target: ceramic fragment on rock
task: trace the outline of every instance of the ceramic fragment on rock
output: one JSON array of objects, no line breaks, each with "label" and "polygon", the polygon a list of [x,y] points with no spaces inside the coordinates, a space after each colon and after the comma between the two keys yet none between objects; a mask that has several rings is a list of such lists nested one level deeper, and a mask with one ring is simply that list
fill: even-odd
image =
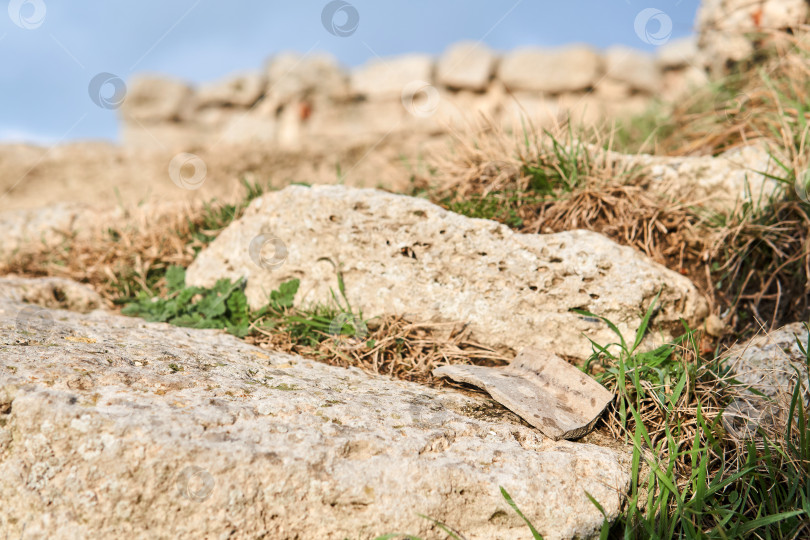
[{"label": "ceramic fragment on rock", "polygon": [[435,376],[446,377],[482,388],[496,400],[517,414],[544,434],[556,440],[580,438],[589,432],[614,395],[580,370],[556,355],[539,349],[525,349],[505,368],[468,365],[454,365],[442,366],[432,371]]}]

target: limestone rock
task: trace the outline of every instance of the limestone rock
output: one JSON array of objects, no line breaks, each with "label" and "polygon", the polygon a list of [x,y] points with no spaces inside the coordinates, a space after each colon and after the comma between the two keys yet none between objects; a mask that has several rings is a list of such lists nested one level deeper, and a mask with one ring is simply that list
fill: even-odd
[{"label": "limestone rock", "polygon": [[196,92],[195,99],[197,106],[202,108],[210,107],[235,106],[245,108],[252,107],[264,93],[267,83],[263,74],[256,72],[247,72],[213,83],[201,86]]},{"label": "limestone rock", "polygon": [[724,411],[722,420],[725,427],[735,437],[742,439],[754,437],[760,427],[769,430],[785,425],[796,382],[801,384],[800,396],[805,406],[810,402],[810,389],[808,385],[807,356],[802,351],[797,341],[807,350],[808,344],[808,331],[803,323],[793,323],[772,332],[752,338],[749,342],[735,346],[728,351],[724,362],[739,385],[731,390],[736,399]]},{"label": "limestone rock", "polygon": [[693,36],[688,36],[669,41],[657,49],[656,54],[656,62],[661,69],[675,69],[693,65],[698,59],[697,39]]},{"label": "limestone rock", "polygon": [[730,211],[737,204],[747,199],[746,185],[750,188],[750,195],[754,201],[766,201],[773,192],[780,187],[779,182],[764,176],[762,172],[778,175],[779,170],[766,149],[755,145],[750,145],[728,151],[716,157],[707,156],[693,157],[671,157],[640,155],[636,157],[623,157],[636,165],[648,168],[654,189],[678,200],[701,205],[709,209],[719,211]]},{"label": "limestone rock", "polygon": [[[771,398],[792,395],[797,376],[806,388],[807,382],[807,360],[797,344],[798,338],[806,348],[808,332],[803,323],[794,323],[766,334],[752,338],[749,342],[738,345],[729,350],[726,356],[726,365],[730,368],[733,375],[739,382]],[[810,389],[805,389],[805,400],[810,396]]]},{"label": "limestone rock", "polygon": [[601,414],[613,398],[613,394],[580,370],[554,354],[536,349],[524,349],[508,366],[499,368],[471,365],[446,365],[433,370],[434,375],[449,378],[485,389],[494,399],[508,408],[546,435],[556,440],[581,438],[591,430]]},{"label": "limestone rock", "polygon": [[433,79],[433,59],[427,55],[414,54],[384,59],[375,59],[352,71],[350,78],[351,93],[355,96],[365,96],[368,100],[389,99],[401,99],[404,91],[409,84],[423,82],[431,83]]},{"label": "limestone rock", "polygon": [[267,65],[266,72],[268,84],[267,90],[268,98],[273,104],[283,105],[311,95],[323,95],[335,99],[341,99],[345,97],[347,92],[347,75],[333,56],[323,53],[304,56],[297,53],[282,53],[271,58]]},{"label": "limestone rock", "polygon": [[23,278],[15,276],[0,277],[0,297],[19,302],[24,302],[46,307],[67,309],[73,311],[86,312],[103,307],[103,301],[98,293],[89,287],[68,279],[55,277],[33,278]]},{"label": "limestone rock", "polygon": [[134,78],[128,83],[127,96],[121,108],[124,117],[147,123],[178,120],[184,113],[189,104],[193,92],[190,86],[180,81],[170,79],[160,76],[152,76],[142,75]]},{"label": "limestone rock", "polygon": [[437,64],[437,82],[451,88],[464,89],[479,91],[485,90],[491,79],[497,59],[494,53],[486,46],[477,42],[461,42],[450,46],[440,58]]},{"label": "limestone rock", "polygon": [[498,78],[511,90],[523,90],[540,92],[559,93],[583,90],[595,85],[601,76],[603,68],[601,58],[591,47],[584,45],[573,45],[558,49],[546,50],[533,48],[521,49],[508,53],[502,58],[498,71]]},{"label": "limestone rock", "polygon": [[[291,277],[302,280],[297,303],[329,302],[337,287],[336,267],[342,268],[349,302],[367,317],[398,313],[416,320],[438,319],[469,322],[476,337],[489,345],[516,348],[533,345],[563,355],[582,359],[590,356],[591,348],[586,336],[605,344],[617,338],[600,320],[578,315],[570,310],[578,308],[603,316],[615,322],[629,341],[633,337],[643,314],[661,288],[661,309],[652,324],[666,336],[682,317],[697,326],[706,312],[706,303],[688,279],[657,264],[632,248],[619,246],[600,234],[579,230],[546,235],[519,234],[496,222],[469,218],[445,210],[425,200],[368,189],[354,189],[341,186],[291,186],[255,200],[241,219],[228,226],[188,269],[188,284],[210,286],[220,278],[247,278],[246,294],[252,307],[265,305],[269,293]],[[252,258],[264,246],[275,252]],[[279,239],[286,248],[280,252],[274,238]]]},{"label": "limestone rock", "polygon": [[630,481],[630,453],[582,443],[555,442],[516,421],[511,414],[487,401],[338,367],[253,347],[219,331],[176,328],[96,311],[87,316],[65,311],[49,311],[54,324],[47,336],[18,338],[14,319],[25,305],[0,299],[0,501],[0,529],[10,538],[367,538],[398,531],[430,538],[440,532],[418,513],[440,520],[472,538],[526,538],[527,527],[500,496],[499,485],[505,488],[546,539],[596,536],[604,518],[587,498],[586,491],[598,500],[610,519],[618,514]]},{"label": "limestone rock", "polygon": [[650,94],[657,92],[661,83],[660,74],[653,57],[649,55],[628,47],[620,46],[615,46],[608,49],[605,54],[605,63],[607,76],[616,80],[628,83],[633,89]]}]

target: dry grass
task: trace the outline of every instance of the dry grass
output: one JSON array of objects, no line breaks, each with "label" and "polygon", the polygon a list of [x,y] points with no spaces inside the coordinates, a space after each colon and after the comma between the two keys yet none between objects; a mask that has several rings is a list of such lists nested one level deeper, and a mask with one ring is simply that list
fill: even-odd
[{"label": "dry grass", "polygon": [[363,338],[362,343],[372,342],[372,347],[360,346],[352,340],[341,336],[331,336],[316,347],[299,344],[289,334],[263,331],[259,327],[257,332],[248,337],[247,341],[262,348],[293,353],[343,367],[357,367],[371,373],[384,375],[437,387],[444,386],[458,386],[447,380],[435,378],[430,372],[437,367],[448,364],[506,365],[513,354],[509,351],[498,351],[472,340],[467,325],[455,323],[415,323],[398,316],[387,316],[368,321],[368,335]]}]

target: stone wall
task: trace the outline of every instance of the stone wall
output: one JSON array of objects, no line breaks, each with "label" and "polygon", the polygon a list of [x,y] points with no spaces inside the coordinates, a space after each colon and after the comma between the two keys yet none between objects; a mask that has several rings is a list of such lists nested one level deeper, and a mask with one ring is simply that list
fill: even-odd
[{"label": "stone wall", "polygon": [[387,137],[413,134],[421,137],[440,134],[482,115],[506,125],[518,125],[524,116],[542,128],[570,114],[577,121],[593,123],[642,111],[654,97],[673,98],[706,79],[697,62],[698,53],[693,39],[671,41],[652,55],[621,46],[600,52],[582,44],[553,49],[524,48],[501,55],[477,43],[465,42],[453,45],[438,58],[417,54],[374,60],[358,68],[346,71],[328,54],[299,55],[285,52],[270,59],[263,70],[243,73],[195,88],[185,83],[160,77],[140,76],[130,82],[122,112],[124,144],[133,147],[162,147],[169,150],[225,144],[266,143],[284,151],[368,143]]},{"label": "stone wall", "polygon": [[697,16],[697,26],[700,48],[707,66],[714,73],[722,73],[733,64],[750,56],[759,45],[763,37],[782,32],[792,32],[807,24],[810,13],[807,0],[702,0]]}]

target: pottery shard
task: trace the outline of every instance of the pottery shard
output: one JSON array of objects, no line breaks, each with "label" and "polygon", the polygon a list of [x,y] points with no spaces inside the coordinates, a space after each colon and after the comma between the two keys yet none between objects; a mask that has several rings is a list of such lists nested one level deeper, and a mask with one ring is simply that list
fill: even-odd
[{"label": "pottery shard", "polygon": [[558,93],[582,90],[592,87],[598,82],[603,70],[602,60],[592,48],[584,45],[574,45],[553,50],[533,49],[521,49],[508,53],[502,58],[498,72],[498,78],[511,90],[522,90]]},{"label": "pottery shard", "polygon": [[579,538],[597,536],[604,518],[585,493],[597,499],[610,520],[618,516],[630,484],[630,452],[566,441],[551,441],[490,401],[342,368],[252,346],[220,331],[178,328],[96,311],[89,315],[47,310],[50,325],[18,335],[16,318],[29,306],[0,298],[0,531],[10,538],[371,538],[394,531],[431,538],[439,531],[419,514],[430,516],[474,538],[525,539],[526,525],[500,496],[499,485],[508,491],[545,538]]},{"label": "pottery shard", "polygon": [[496,61],[496,56],[489,48],[477,42],[462,42],[452,45],[440,58],[437,65],[437,80],[440,84],[452,88],[482,91],[486,89],[492,76]]},{"label": "pottery shard", "polygon": [[[396,313],[420,321],[435,319],[468,322],[476,338],[488,344],[513,348],[536,346],[566,356],[585,359],[593,352],[587,337],[604,344],[614,342],[617,336],[601,320],[577,314],[576,308],[601,315],[615,323],[628,340],[632,340],[643,316],[660,290],[661,295],[653,324],[656,336],[668,337],[668,329],[682,326],[681,317],[697,326],[707,314],[706,302],[688,279],[656,263],[632,248],[622,246],[595,232],[579,230],[550,234],[520,234],[497,222],[460,216],[420,198],[341,186],[291,186],[253,201],[243,217],[227,227],[207,249],[201,252],[186,272],[190,285],[213,286],[219,278],[247,279],[246,292],[251,307],[265,306],[269,293],[286,281],[297,277],[301,282],[298,304],[333,302],[333,291],[338,291],[337,268],[341,268],[348,300],[367,317]],[[267,246],[263,258],[252,258],[250,245]],[[275,256],[275,238],[284,243],[283,258]]]},{"label": "pottery shard", "polygon": [[155,76],[138,76],[128,82],[127,94],[121,108],[124,117],[143,122],[152,123],[178,120],[186,112],[193,94],[191,87],[183,82]]},{"label": "pottery shard", "polygon": [[433,79],[433,59],[427,55],[407,55],[383,60],[375,59],[351,72],[350,83],[352,95],[357,96],[363,96],[370,100],[383,99],[402,99],[403,94],[409,85],[421,83],[431,83]]},{"label": "pottery shard", "polygon": [[580,438],[589,432],[614,395],[580,370],[554,354],[538,349],[524,349],[505,369],[470,365],[454,365],[442,366],[433,370],[435,376],[446,377],[482,388],[496,400],[536,427],[544,434],[556,440]]}]

